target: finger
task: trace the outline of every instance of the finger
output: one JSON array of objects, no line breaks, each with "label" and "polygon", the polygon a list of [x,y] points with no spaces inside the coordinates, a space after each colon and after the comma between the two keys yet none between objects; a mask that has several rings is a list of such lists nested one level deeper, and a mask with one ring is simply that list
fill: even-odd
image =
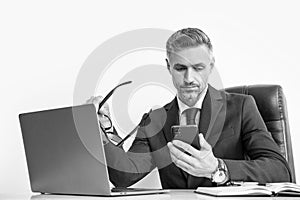
[{"label": "finger", "polygon": [[104,103],[102,107],[101,106],[100,111],[99,109],[99,105],[103,100],[104,98],[101,96],[96,96],[98,97],[94,97],[92,101],[93,101],[92,103],[94,104],[99,112],[99,114],[103,115],[104,114],[110,116],[109,107],[107,103]]},{"label": "finger", "polygon": [[205,139],[202,133],[200,133],[199,136],[199,141],[201,148],[201,150],[209,150],[210,151],[211,150],[211,146]]},{"label": "finger", "polygon": [[100,109],[98,114],[100,114],[100,115],[105,117],[106,116],[110,117],[110,113],[108,107],[101,107],[101,109]]},{"label": "finger", "polygon": [[101,104],[99,103],[103,100],[102,96],[97,96],[93,98],[93,102],[97,104]]},{"label": "finger", "polygon": [[91,96],[86,102],[86,104],[93,104],[97,111],[98,111],[99,103],[96,101],[94,96]]},{"label": "finger", "polygon": [[170,142],[166,145],[168,145],[170,152],[171,156],[175,157],[177,159],[182,159],[182,157],[186,155],[185,153],[180,150]]},{"label": "finger", "polygon": [[179,150],[170,142],[168,142],[167,145],[169,149],[171,154],[174,155],[172,154],[177,154],[178,156],[179,152],[177,152],[181,150]]},{"label": "finger", "polygon": [[177,158],[172,154],[169,155],[171,155],[171,159],[174,164],[179,167],[183,169],[184,167],[184,170],[187,170],[188,166],[187,168],[188,164],[181,164],[184,163],[183,161]]},{"label": "finger", "polygon": [[195,155],[197,155],[199,151],[190,145],[186,143],[179,140],[173,140],[172,143],[176,146],[182,149],[190,154],[195,157],[197,156]]},{"label": "finger", "polygon": [[174,162],[175,165],[185,171],[189,173],[189,174],[193,174],[194,167],[190,165],[189,164],[184,162],[184,161],[178,159],[177,158]]},{"label": "finger", "polygon": [[169,141],[168,146],[170,150],[171,158],[173,155],[174,159],[172,160],[180,160],[188,164],[189,165],[194,166],[196,162],[195,158],[192,158],[194,157],[188,155],[180,150],[174,145],[170,142]]},{"label": "finger", "polygon": [[99,100],[98,101],[97,97],[91,96],[86,102],[86,103],[90,103],[97,104]]},{"label": "finger", "polygon": [[88,103],[92,103],[93,98],[95,97],[93,96],[90,97],[90,98],[86,100],[87,105]]},{"label": "finger", "polygon": [[111,124],[110,120],[106,117],[102,116],[99,116],[99,119],[101,123],[104,127],[109,127]]},{"label": "finger", "polygon": [[170,155],[172,162],[174,162],[175,164],[176,160],[179,160],[172,154],[170,154]]}]

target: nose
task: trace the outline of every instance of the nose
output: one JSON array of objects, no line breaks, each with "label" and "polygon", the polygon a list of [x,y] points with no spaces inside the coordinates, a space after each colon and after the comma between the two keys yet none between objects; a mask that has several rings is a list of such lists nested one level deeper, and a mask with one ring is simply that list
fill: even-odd
[{"label": "nose", "polygon": [[184,76],[184,82],[187,84],[189,84],[193,82],[192,69],[191,68],[187,68],[185,71]]}]

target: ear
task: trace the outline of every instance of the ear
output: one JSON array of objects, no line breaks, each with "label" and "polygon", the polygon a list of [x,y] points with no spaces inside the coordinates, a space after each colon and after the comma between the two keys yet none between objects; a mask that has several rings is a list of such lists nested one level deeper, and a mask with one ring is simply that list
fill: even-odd
[{"label": "ear", "polygon": [[210,64],[210,74],[213,69],[215,65],[215,57],[213,56],[211,61]]},{"label": "ear", "polygon": [[165,59],[167,66],[167,67],[170,72],[170,65],[168,59],[167,58]]}]

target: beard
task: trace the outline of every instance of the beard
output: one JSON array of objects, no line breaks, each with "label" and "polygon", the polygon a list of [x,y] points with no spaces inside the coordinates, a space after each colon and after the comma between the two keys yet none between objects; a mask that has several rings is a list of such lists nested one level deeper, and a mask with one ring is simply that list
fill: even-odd
[{"label": "beard", "polygon": [[187,105],[191,107],[195,105],[199,99],[200,97],[200,95],[203,90],[200,90],[200,88],[196,89],[198,90],[193,89],[195,90],[184,89],[180,89],[180,91],[178,95],[180,100]]}]

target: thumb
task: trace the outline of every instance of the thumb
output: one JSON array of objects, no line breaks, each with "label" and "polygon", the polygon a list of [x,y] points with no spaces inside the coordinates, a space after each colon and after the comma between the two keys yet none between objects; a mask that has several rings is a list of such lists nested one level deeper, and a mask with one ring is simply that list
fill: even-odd
[{"label": "thumb", "polygon": [[199,141],[201,149],[203,149],[210,150],[211,148],[210,144],[206,141],[202,133],[200,133],[199,136]]}]

